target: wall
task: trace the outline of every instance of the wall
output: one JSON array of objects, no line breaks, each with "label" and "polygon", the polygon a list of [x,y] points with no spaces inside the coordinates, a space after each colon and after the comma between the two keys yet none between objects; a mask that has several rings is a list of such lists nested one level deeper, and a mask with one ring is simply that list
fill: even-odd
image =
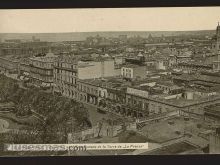
[{"label": "wall", "polygon": [[124,77],[129,78],[133,78],[134,77],[133,74],[133,68],[123,67],[121,69],[121,75]]},{"label": "wall", "polygon": [[146,91],[140,90],[133,88],[128,87],[127,90],[128,95],[129,94],[133,94],[138,96],[147,97],[148,97],[148,92]]},{"label": "wall", "polygon": [[113,60],[109,61],[95,62],[89,62],[87,66],[80,67],[79,65],[78,72],[78,78],[81,79],[88,79],[95,78],[106,77],[110,77],[115,75],[114,62]]}]

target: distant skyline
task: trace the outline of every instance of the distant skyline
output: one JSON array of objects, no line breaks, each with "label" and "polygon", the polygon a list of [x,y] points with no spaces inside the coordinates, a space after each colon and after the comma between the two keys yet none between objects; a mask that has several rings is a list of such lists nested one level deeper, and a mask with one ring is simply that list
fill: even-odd
[{"label": "distant skyline", "polygon": [[220,7],[180,7],[176,8],[172,7],[173,8],[125,8],[81,9],[20,9],[0,10],[0,33],[51,33],[74,32],[84,32],[119,31],[184,31],[207,30],[214,30],[220,20]]}]

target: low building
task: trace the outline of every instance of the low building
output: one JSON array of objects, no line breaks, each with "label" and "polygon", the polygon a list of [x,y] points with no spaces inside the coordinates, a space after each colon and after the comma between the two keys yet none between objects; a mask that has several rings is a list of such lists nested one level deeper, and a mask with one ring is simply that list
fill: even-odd
[{"label": "low building", "polygon": [[94,79],[86,80],[80,80],[80,78],[77,82],[77,87],[78,91],[77,96],[77,100],[81,102],[90,104],[94,105],[98,105],[98,100],[99,96],[101,96],[100,92],[99,91],[99,85],[96,79],[92,80]]},{"label": "low building", "polygon": [[212,133],[209,137],[209,153],[212,154],[219,154],[220,152],[220,129],[218,128],[217,128],[215,133]]},{"label": "low building", "polygon": [[188,73],[194,72],[205,71],[212,71],[213,67],[211,65],[207,65],[200,63],[196,62],[198,63],[193,62],[195,63],[189,62],[191,63],[187,62],[189,63],[178,63],[178,65],[176,65],[176,68],[183,70],[183,72]]},{"label": "low building", "polygon": [[160,59],[156,60],[156,69],[159,70],[166,70],[168,67],[168,60],[163,59]]},{"label": "low building", "polygon": [[204,110],[204,114],[205,120],[214,122],[215,123],[220,123],[220,105],[219,103],[217,104],[213,104],[205,107]]},{"label": "low building", "polygon": [[179,63],[186,63],[191,61],[191,56],[185,55],[178,55],[180,56],[175,56],[176,60],[177,65]]},{"label": "low building", "polygon": [[172,95],[180,93],[184,92],[183,91],[183,87],[180,87],[169,81],[160,81],[162,82],[158,82],[157,85],[159,88],[163,90],[163,92],[168,94]]}]

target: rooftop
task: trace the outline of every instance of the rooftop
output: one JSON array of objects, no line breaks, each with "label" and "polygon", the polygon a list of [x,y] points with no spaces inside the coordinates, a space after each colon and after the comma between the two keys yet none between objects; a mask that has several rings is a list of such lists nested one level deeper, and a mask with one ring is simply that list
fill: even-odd
[{"label": "rooftop", "polygon": [[106,78],[89,79],[81,80],[78,81],[93,85],[101,87],[104,87],[113,89],[117,89],[121,90],[122,89],[126,86],[126,82],[121,79],[122,78],[110,77],[108,77]]},{"label": "rooftop", "polygon": [[122,67],[131,68],[145,67],[147,66],[143,65],[137,65],[128,63],[123,65],[122,66]]},{"label": "rooftop", "polygon": [[220,114],[220,104],[216,104],[208,106],[205,108],[205,109],[209,111],[215,111],[215,112]]}]

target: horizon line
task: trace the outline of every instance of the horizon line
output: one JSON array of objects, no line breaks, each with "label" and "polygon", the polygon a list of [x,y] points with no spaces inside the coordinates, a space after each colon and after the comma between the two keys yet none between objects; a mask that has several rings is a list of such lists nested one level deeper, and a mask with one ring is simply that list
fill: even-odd
[{"label": "horizon line", "polygon": [[199,30],[155,30],[157,31],[151,30],[145,30],[147,31],[141,30],[128,30],[130,31],[126,30],[110,31],[104,31],[106,30],[102,31],[80,31],[64,32],[0,32],[0,34],[29,34],[33,33],[40,34],[44,34],[48,33],[46,34],[59,33],[91,33],[106,32],[189,32],[204,31],[215,31],[215,29],[201,29]]}]

